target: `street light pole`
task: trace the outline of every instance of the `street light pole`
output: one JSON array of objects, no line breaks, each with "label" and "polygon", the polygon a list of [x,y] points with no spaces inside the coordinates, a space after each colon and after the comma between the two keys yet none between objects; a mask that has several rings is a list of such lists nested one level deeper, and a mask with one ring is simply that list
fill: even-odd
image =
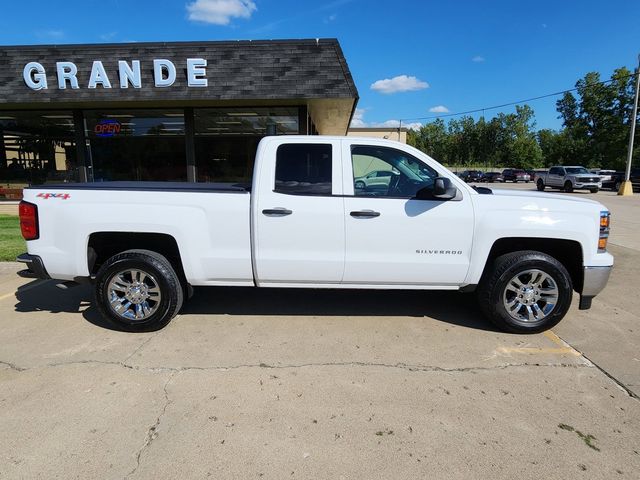
[{"label": "street light pole", "polygon": [[632,118],[630,119],[631,127],[629,142],[626,168],[624,181],[621,186],[618,195],[633,195],[633,189],[630,177],[633,153],[635,129],[637,117],[639,93],[640,93],[640,55],[638,55],[638,67],[636,70],[635,94]]}]

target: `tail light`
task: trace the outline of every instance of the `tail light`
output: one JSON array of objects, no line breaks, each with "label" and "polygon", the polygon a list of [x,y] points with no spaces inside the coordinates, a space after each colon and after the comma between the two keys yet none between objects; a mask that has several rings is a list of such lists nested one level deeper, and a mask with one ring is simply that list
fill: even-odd
[{"label": "tail light", "polygon": [[34,240],[39,238],[38,214],[36,205],[22,200],[19,205],[19,212],[21,232],[24,239],[27,240]]},{"label": "tail light", "polygon": [[610,229],[610,212],[606,211],[600,211],[600,228],[598,244],[598,252],[603,254],[606,250]]}]

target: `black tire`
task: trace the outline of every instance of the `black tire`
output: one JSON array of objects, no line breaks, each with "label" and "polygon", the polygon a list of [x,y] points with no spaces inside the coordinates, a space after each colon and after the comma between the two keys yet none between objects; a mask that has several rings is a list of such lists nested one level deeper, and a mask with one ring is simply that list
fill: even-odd
[{"label": "black tire", "polygon": [[356,183],[355,181],[355,188],[358,189],[364,189],[366,185],[365,184],[365,183],[361,181],[357,181]]},{"label": "black tire", "polygon": [[[571,278],[565,267],[553,257],[537,251],[518,251],[503,255],[497,258],[484,274],[477,290],[477,296],[480,309],[486,317],[502,330],[514,333],[537,333],[551,328],[560,322],[567,312],[570,306],[572,298],[572,283]],[[543,318],[531,321],[515,318],[507,310],[506,304],[507,294],[511,294],[510,283],[518,273],[526,277],[528,270],[534,270],[542,272],[552,279],[558,292],[556,301]],[[518,312],[530,310],[527,306],[523,305],[513,315],[518,316]],[[544,302],[536,304],[545,307]]]},{"label": "black tire", "polygon": [[570,181],[566,181],[564,184],[564,192],[568,193],[572,193],[573,191],[573,186],[571,182]]},{"label": "black tire", "polygon": [[616,180],[616,181],[613,188],[614,191],[619,191],[621,187],[621,182],[620,180]]},{"label": "black tire", "polygon": [[538,191],[543,191],[545,190],[545,186],[543,181],[542,180],[538,180],[536,186]]},{"label": "black tire", "polygon": [[591,187],[590,192],[596,194],[594,193],[598,193],[599,189],[600,188],[592,188]]},{"label": "black tire", "polygon": [[[179,311],[182,306],[184,297],[184,290],[178,275],[169,261],[163,256],[155,252],[144,250],[128,250],[109,258],[101,267],[96,275],[95,292],[95,303],[102,316],[120,328],[127,331],[153,331],[164,327]],[[122,298],[121,305],[127,302],[122,291],[117,291],[109,288],[110,283],[117,275],[122,274],[119,278],[131,279],[132,275],[127,276],[130,271],[141,271],[148,277],[142,281],[148,289],[153,288],[159,292],[159,301],[154,302],[153,297],[148,295],[146,304],[149,314],[136,319],[124,315],[138,314],[125,306],[123,314],[116,312],[110,301],[111,295],[117,295]],[[144,311],[145,302],[141,302],[140,309]],[[118,306],[117,298],[114,305]]]}]

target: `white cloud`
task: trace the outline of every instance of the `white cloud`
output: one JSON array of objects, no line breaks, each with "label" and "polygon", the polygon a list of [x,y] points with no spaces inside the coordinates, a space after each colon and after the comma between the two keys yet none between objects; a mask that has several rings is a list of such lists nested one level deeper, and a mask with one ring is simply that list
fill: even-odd
[{"label": "white cloud", "polygon": [[471,59],[473,62],[480,63],[485,61],[485,58],[483,56],[477,55],[473,57]]},{"label": "white cloud", "polygon": [[445,106],[443,105],[439,105],[437,106],[431,107],[429,110],[429,112],[434,113],[449,113],[449,109]]},{"label": "white cloud", "polygon": [[352,118],[350,126],[354,128],[363,128],[367,126],[364,120],[365,109],[360,108],[356,108],[356,109]]},{"label": "white cloud", "polygon": [[38,31],[36,34],[38,37],[52,39],[59,39],[64,37],[65,36],[65,32],[61,30],[47,30],[43,31]]},{"label": "white cloud", "polygon": [[108,33],[102,34],[100,35],[100,39],[104,41],[109,41],[113,39],[117,34],[117,32],[110,32]]},{"label": "white cloud", "polygon": [[195,2],[186,5],[189,20],[196,21],[218,25],[228,25],[232,18],[243,18],[248,19],[257,8],[253,0],[195,0]]},{"label": "white cloud", "polygon": [[[350,125],[351,128],[389,128],[391,129],[400,127],[401,121],[394,119],[387,120],[383,122],[375,122],[369,123],[364,120],[366,109],[360,108],[356,108],[355,112]],[[405,128],[417,130],[421,128],[422,124],[418,122],[414,122],[410,123],[402,122],[402,127]]]},{"label": "white cloud", "polygon": [[413,91],[425,89],[429,87],[428,83],[420,80],[414,76],[401,75],[388,79],[379,80],[373,83],[370,88],[375,91],[385,94],[390,94],[400,92]]}]

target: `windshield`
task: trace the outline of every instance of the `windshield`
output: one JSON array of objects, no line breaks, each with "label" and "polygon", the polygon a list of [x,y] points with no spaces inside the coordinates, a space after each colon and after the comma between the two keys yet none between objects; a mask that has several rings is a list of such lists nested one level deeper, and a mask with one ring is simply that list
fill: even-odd
[{"label": "windshield", "polygon": [[572,168],[566,168],[567,173],[572,174],[589,174],[590,172],[584,167],[574,167]]}]

